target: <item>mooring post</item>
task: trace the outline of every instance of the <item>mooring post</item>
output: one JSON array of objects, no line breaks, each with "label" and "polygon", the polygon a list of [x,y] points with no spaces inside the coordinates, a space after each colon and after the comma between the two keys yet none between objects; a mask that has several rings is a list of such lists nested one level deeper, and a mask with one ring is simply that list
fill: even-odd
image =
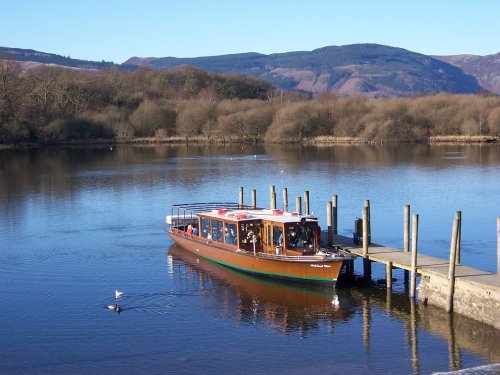
[{"label": "mooring post", "polygon": [[283,211],[287,212],[288,210],[288,196],[287,189],[285,186],[283,189]]},{"label": "mooring post", "polygon": [[389,260],[386,264],[386,285],[387,289],[392,289],[392,262],[390,261]]},{"label": "mooring post", "polygon": [[301,197],[296,197],[296,212],[299,212],[297,213],[302,214],[302,202]]},{"label": "mooring post", "polygon": [[366,206],[363,207],[362,216],[362,228],[363,234],[362,232],[363,238],[363,257],[367,258],[368,252],[368,242],[369,244],[368,235],[368,216],[369,208]]},{"label": "mooring post", "polygon": [[368,208],[367,209],[367,236],[368,242],[370,245],[371,241],[371,217],[370,202],[368,199],[364,201],[364,207]]},{"label": "mooring post", "polygon": [[497,272],[500,276],[500,217],[498,217],[497,220]]},{"label": "mooring post", "polygon": [[270,208],[272,209],[276,209],[276,200],[275,187],[276,186],[272,185],[270,187]]},{"label": "mooring post", "polygon": [[455,278],[455,273],[457,248],[459,220],[455,218],[453,223],[452,236],[450,250],[449,272],[448,277],[449,286],[448,291],[448,295],[446,311],[450,314],[453,310],[453,301]]},{"label": "mooring post", "polygon": [[256,189],[252,189],[251,195],[252,197],[252,207],[254,208],[258,207],[257,206],[256,200],[257,202],[256,195]]},{"label": "mooring post", "polygon": [[309,191],[304,191],[304,201],[305,215],[310,215],[310,206],[309,195]]},{"label": "mooring post", "polygon": [[332,211],[332,202],[328,200],[326,209],[327,211],[327,231],[328,229],[327,236],[327,246],[331,246],[333,242],[333,237],[332,222],[333,218]]},{"label": "mooring post", "polygon": [[458,221],[457,232],[457,237],[456,248],[457,246],[456,253],[456,258],[455,260],[456,264],[460,264],[460,260],[461,242],[461,228],[462,212],[460,211],[456,211],[455,219],[459,220]]},{"label": "mooring post", "polygon": [[366,280],[370,280],[371,278],[372,273],[371,264],[372,263],[370,259],[366,258],[363,258],[363,278]]},{"label": "mooring post", "polygon": [[413,214],[412,229],[412,246],[411,269],[410,295],[411,298],[415,298],[416,292],[416,276],[417,258],[418,236],[418,226],[419,214]]},{"label": "mooring post", "polygon": [[[410,249],[409,250],[410,238],[410,205],[404,205],[404,238],[403,251],[407,253]],[[404,270],[404,284],[406,285],[408,284],[409,276],[408,270]]]},{"label": "mooring post", "polygon": [[404,244],[403,248],[404,252],[409,252],[409,243],[410,223],[410,205],[404,205]]},{"label": "mooring post", "polygon": [[240,187],[239,190],[239,203],[240,209],[243,205],[243,201],[244,203],[243,196],[243,187]]},{"label": "mooring post", "polygon": [[338,218],[337,214],[338,210],[338,197],[337,195],[333,195],[332,200],[332,223],[333,235],[337,235],[339,233],[337,232],[338,226]]}]

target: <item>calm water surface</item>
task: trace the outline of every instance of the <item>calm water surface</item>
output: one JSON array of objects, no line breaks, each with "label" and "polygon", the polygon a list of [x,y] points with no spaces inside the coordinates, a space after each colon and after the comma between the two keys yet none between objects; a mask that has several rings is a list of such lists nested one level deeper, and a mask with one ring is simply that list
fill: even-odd
[{"label": "calm water surface", "polygon": [[[350,236],[355,218],[360,216],[364,199],[370,199],[373,241],[402,248],[403,204],[410,204],[412,213],[420,213],[419,251],[447,259],[455,210],[462,210],[462,264],[492,272],[496,271],[496,219],[500,214],[500,146],[341,146],[329,147],[269,146],[119,146],[113,147],[83,147],[36,150],[0,150],[0,374],[79,373],[199,373],[364,374],[411,373],[420,374],[500,362],[500,332],[455,314],[451,319],[443,310],[410,303],[401,271],[395,271],[394,291],[388,294],[383,286],[384,266],[373,266],[374,288],[340,286],[336,291],[267,281],[234,272],[199,259],[175,246],[165,234],[164,218],[171,203],[203,201],[238,201],[238,187],[244,186],[246,202],[250,202],[250,189],[256,189],[258,205],[268,206],[269,186],[274,184],[280,197],[282,187],[287,187],[291,203],[309,189],[312,207],[325,228],[326,203],[336,193],[339,198],[339,233]],[[124,290],[121,315],[105,308],[114,301],[114,289]]]}]

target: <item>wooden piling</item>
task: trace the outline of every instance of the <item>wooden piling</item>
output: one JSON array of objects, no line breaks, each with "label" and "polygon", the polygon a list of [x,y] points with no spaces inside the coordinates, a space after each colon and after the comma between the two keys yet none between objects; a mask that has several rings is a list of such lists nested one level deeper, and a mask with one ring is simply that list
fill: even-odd
[{"label": "wooden piling", "polygon": [[500,217],[498,217],[497,220],[497,272],[500,276]]},{"label": "wooden piling", "polygon": [[276,198],[275,187],[276,186],[272,185],[270,187],[270,208],[272,209],[276,209]]},{"label": "wooden piling", "polygon": [[[403,252],[408,253],[410,249],[409,250],[410,240],[410,205],[404,205],[404,237]],[[407,285],[409,280],[409,274],[408,270],[404,270],[404,284]]]},{"label": "wooden piling", "polygon": [[304,201],[305,215],[310,215],[310,206],[309,195],[309,191],[304,191]]},{"label": "wooden piling", "polygon": [[459,220],[455,218],[453,223],[452,236],[450,250],[450,256],[449,267],[448,280],[449,284],[446,311],[450,314],[453,310],[453,300],[455,280],[455,273],[457,248]]},{"label": "wooden piling", "polygon": [[368,215],[369,209],[366,205],[365,207],[364,205],[362,213],[362,217],[363,233],[362,232],[363,240],[363,257],[366,257],[368,254]]},{"label": "wooden piling", "polygon": [[339,233],[337,232],[338,226],[338,218],[337,214],[338,208],[338,197],[337,195],[333,195],[332,200],[332,225],[333,235],[337,235]]},{"label": "wooden piling", "polygon": [[302,214],[302,202],[301,197],[296,197],[296,210],[294,210],[300,214]]},{"label": "wooden piling", "polygon": [[327,211],[327,231],[328,229],[327,236],[327,245],[332,245],[333,241],[333,232],[332,223],[333,219],[332,208],[332,202],[328,200],[326,209]]},{"label": "wooden piling", "polygon": [[419,214],[413,214],[412,229],[412,246],[411,269],[410,295],[411,298],[415,298],[416,294],[416,276],[417,258],[418,236],[418,224]]},{"label": "wooden piling", "polygon": [[256,195],[256,189],[252,189],[251,195],[252,197],[252,207],[254,208],[258,207],[257,206],[256,200],[257,202]]},{"label": "wooden piling", "polygon": [[392,289],[392,262],[390,261],[389,260],[386,264],[386,285],[387,289]]},{"label": "wooden piling", "polygon": [[288,196],[287,189],[285,186],[283,189],[283,211],[287,212],[288,210]]},{"label": "wooden piling", "polygon": [[242,207],[243,205],[244,200],[243,199],[243,187],[240,187],[239,190],[239,206]]},{"label": "wooden piling", "polygon": [[460,211],[456,211],[455,219],[459,220],[458,221],[457,233],[456,252],[456,260],[455,258],[456,264],[460,264],[460,260],[461,242],[461,228],[462,212]]},{"label": "wooden piling", "polygon": [[403,248],[404,252],[409,252],[409,243],[410,223],[410,206],[408,205],[404,205],[404,244]]},{"label": "wooden piling", "polygon": [[370,202],[368,199],[364,201],[364,207],[368,208],[367,209],[367,236],[368,244],[372,243],[371,242],[371,217]]},{"label": "wooden piling", "polygon": [[372,261],[371,260],[367,258],[363,258],[363,275],[364,279],[368,280],[371,279],[372,272],[371,265]]}]

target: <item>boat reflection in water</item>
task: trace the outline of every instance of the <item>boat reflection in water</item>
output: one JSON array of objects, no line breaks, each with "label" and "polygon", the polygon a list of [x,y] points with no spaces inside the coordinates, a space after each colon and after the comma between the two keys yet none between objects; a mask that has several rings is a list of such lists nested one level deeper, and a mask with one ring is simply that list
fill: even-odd
[{"label": "boat reflection in water", "polygon": [[[210,310],[220,314],[223,319],[235,321],[240,324],[260,325],[271,328],[279,334],[297,332],[303,335],[315,333],[326,326],[329,332],[334,332],[334,326],[351,320],[355,325],[362,324],[359,328],[352,327],[352,332],[360,333],[366,355],[380,351],[383,355],[393,349],[390,342],[384,341],[384,345],[380,345],[380,340],[384,340],[385,331],[373,326],[375,321],[384,326],[384,316],[403,328],[403,337],[413,374],[427,373],[429,369],[425,368],[426,359],[434,355],[435,349],[428,343],[438,337],[448,346],[448,360],[444,359],[442,370],[458,370],[471,360],[469,352],[483,359],[484,364],[500,362],[500,332],[488,326],[459,315],[451,315],[438,308],[420,305],[404,294],[392,293],[384,288],[361,288],[353,287],[336,289],[281,282],[257,277],[230,269],[201,258],[177,245],[172,245],[169,250],[169,267],[179,288],[192,290],[194,286],[199,290],[201,303]],[[360,323],[356,317],[361,317]]]},{"label": "boat reflection in water", "polygon": [[[249,324],[263,323],[281,333],[288,333],[294,331],[305,333],[319,328],[320,323],[327,323],[333,325],[334,321],[346,320],[353,316],[354,309],[350,304],[350,299],[342,297],[343,293],[331,287],[307,285],[263,278],[244,273],[213,263],[182,248],[177,245],[172,245],[169,250],[176,282],[186,282],[196,283],[200,290],[210,290],[210,299],[203,302],[215,305],[219,313],[224,314],[226,318]],[[185,269],[187,273],[183,278],[180,266]],[[178,260],[183,264],[176,264]]]}]

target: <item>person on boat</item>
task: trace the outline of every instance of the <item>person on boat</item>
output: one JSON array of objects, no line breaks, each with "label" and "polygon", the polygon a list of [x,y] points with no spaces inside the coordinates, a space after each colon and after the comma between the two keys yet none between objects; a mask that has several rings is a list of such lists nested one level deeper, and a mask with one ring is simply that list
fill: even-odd
[{"label": "person on boat", "polygon": [[191,235],[193,230],[192,226],[190,223],[187,227],[186,233],[189,235]]},{"label": "person on boat", "polygon": [[205,228],[203,231],[202,236],[210,240],[212,239],[212,236],[208,230],[208,229]]},{"label": "person on boat", "polygon": [[198,229],[196,226],[192,228],[192,234],[194,235],[198,235]]},{"label": "person on boat", "polygon": [[236,237],[234,233],[234,231],[232,228],[229,232],[226,227],[226,229],[225,242],[229,244],[236,244]]},{"label": "person on boat", "polygon": [[287,237],[287,242],[289,247],[296,247],[298,242],[298,239],[297,234],[294,230],[290,230]]}]

